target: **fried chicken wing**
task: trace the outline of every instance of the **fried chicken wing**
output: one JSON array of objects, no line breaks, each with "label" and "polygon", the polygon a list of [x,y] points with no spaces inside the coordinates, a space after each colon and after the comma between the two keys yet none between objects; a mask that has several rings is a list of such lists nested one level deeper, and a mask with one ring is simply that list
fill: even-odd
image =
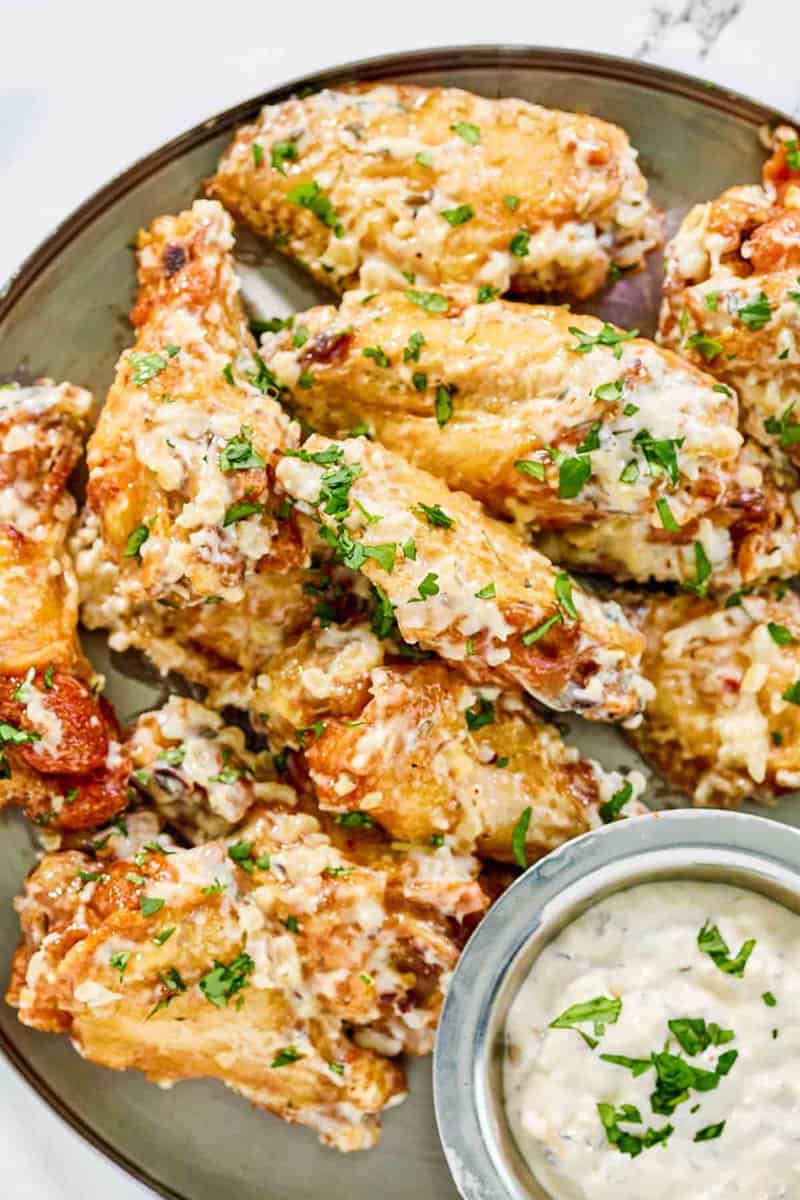
[{"label": "fried chicken wing", "polygon": [[486,516],[477,503],[382,447],[361,437],[337,443],[314,434],[301,450],[285,455],[276,469],[277,482],[300,508],[320,521],[320,532],[347,566],[361,571],[386,599],[404,641],[439,653],[474,681],[523,689],[552,708],[578,710],[591,719],[618,719],[633,715],[642,707],[642,682],[638,672],[639,640],[615,605],[605,605],[554,571],[549,562],[514,536],[507,526]]},{"label": "fried chicken wing", "polygon": [[463,917],[482,912],[488,900],[473,877],[477,869],[440,852],[439,878],[427,879],[408,855],[394,870],[366,868],[336,850],[311,816],[264,808],[255,810],[234,841],[214,841],[188,851],[175,850],[162,837],[131,859],[97,858],[73,851],[46,856],[29,879],[18,903],[23,932],[8,997],[25,1024],[66,1033],[87,1059],[118,1069],[137,1068],[159,1083],[201,1076],[217,1077],[263,1109],[315,1129],[323,1141],[342,1150],[364,1149],[377,1141],[379,1112],[404,1096],[403,1070],[373,1050],[427,1052],[430,1048],[446,979],[458,956]]},{"label": "fried chicken wing", "polygon": [[800,570],[800,523],[794,499],[800,480],[788,462],[778,462],[751,439],[747,439],[722,503],[706,514],[683,525],[680,534],[667,539],[649,540],[650,529],[644,519],[610,518],[598,524],[553,531],[539,535],[535,544],[550,558],[574,569],[605,573],[620,579],[676,581],[697,594],[722,594],[769,581],[791,577]]},{"label": "fried chicken wing", "polygon": [[136,345],[121,356],[116,376],[88,450],[87,520],[98,519],[107,554],[119,572],[118,591],[184,605],[216,597],[235,603],[243,598],[248,580],[266,568],[285,569],[302,563],[305,554],[289,520],[279,521],[272,499],[271,474],[277,451],[296,442],[298,431],[273,397],[279,393],[253,349],[233,270],[231,220],[217,202],[200,201],[178,217],[160,217],[138,240],[139,291],[132,318],[136,331]]},{"label": "fried chicken wing", "polygon": [[241,821],[252,807],[260,802],[274,802],[292,805],[295,799],[292,789],[279,782],[270,753],[249,750],[242,728],[225,724],[220,714],[209,707],[187,698],[172,696],[161,708],[141,715],[137,720],[129,744],[133,783],[150,801],[166,822],[194,844],[227,834]]},{"label": "fried chicken wing", "polygon": [[623,130],[591,116],[553,111],[516,99],[486,99],[460,90],[377,83],[348,85],[266,107],[254,123],[240,128],[207,189],[239,218],[297,260],[323,284],[340,292],[358,284],[371,289],[400,284],[411,275],[423,287],[449,282],[483,285],[494,291],[566,291],[583,298],[604,286],[612,263],[624,268],[640,266],[645,252],[661,242],[660,223],[648,199],[646,182]]},{"label": "fried chicken wing", "polygon": [[66,546],[67,531],[75,513],[75,503],[65,486],[80,455],[95,410],[91,395],[81,388],[44,380],[31,387],[8,386],[0,390],[0,805],[19,804],[38,822],[63,829],[88,827],[106,820],[126,804],[126,765],[117,724],[110,706],[96,696],[94,672],[82,652],[77,636],[78,608],[75,574]]},{"label": "fried chicken wing", "polygon": [[635,617],[648,638],[643,667],[656,692],[638,729],[629,732],[630,739],[670,783],[690,795],[696,805],[735,806],[747,797],[767,801],[800,785],[800,597],[782,586],[740,596],[734,605],[688,596],[643,599]]},{"label": "fried chicken wing", "polygon": [[[374,819],[400,842],[428,846],[446,843],[459,853],[473,853],[507,862],[520,861],[521,847],[528,863],[599,822],[598,810],[617,794],[620,810],[642,790],[640,778],[627,784],[617,773],[607,773],[566,746],[557,731],[534,714],[519,694],[475,690],[441,661],[416,665],[380,667],[370,672],[370,698],[352,719],[329,718],[304,752],[321,809],[338,812],[342,824],[357,827]],[[519,830],[520,846],[513,846],[515,828]]]},{"label": "fried chicken wing", "polygon": [[518,521],[524,530],[571,529],[611,520],[615,527],[630,524],[654,546],[663,545],[685,526],[718,505],[733,477],[741,444],[735,396],[671,353],[588,316],[575,316],[568,309],[476,300],[474,291],[453,287],[426,295],[414,289],[377,294],[349,292],[339,308],[317,307],[295,317],[293,328],[264,336],[261,350],[272,371],[292,392],[295,410],[320,432],[340,438],[356,428],[367,428],[381,443],[484,503],[496,515]]},{"label": "fried chicken wing", "polygon": [[739,392],[742,428],[771,451],[780,451],[800,466],[800,420],[794,410],[800,394],[800,283],[800,159],[791,166],[787,142],[797,144],[797,133],[785,127],[776,132],[775,151],[764,172],[764,186],[732,187],[715,200],[693,207],[666,251],[666,275],[659,333],[659,339]]}]

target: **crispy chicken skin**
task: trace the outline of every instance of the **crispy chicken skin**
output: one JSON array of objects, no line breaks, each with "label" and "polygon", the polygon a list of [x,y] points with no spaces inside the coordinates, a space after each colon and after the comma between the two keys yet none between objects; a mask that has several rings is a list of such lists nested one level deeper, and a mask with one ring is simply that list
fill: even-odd
[{"label": "crispy chicken skin", "polygon": [[39,823],[63,829],[87,828],[107,820],[126,804],[126,764],[111,706],[94,694],[94,674],[80,647],[77,634],[78,610],[75,574],[65,545],[76,504],[65,488],[95,413],[91,394],[75,386],[43,380],[31,387],[7,387],[0,390],[0,737],[0,805],[19,804]]},{"label": "crispy chicken skin", "polygon": [[741,410],[741,428],[771,451],[782,451],[800,465],[800,419],[793,408],[800,397],[800,284],[800,166],[796,132],[785,126],[776,131],[773,156],[764,166],[764,185],[733,187],[714,200],[692,208],[666,251],[666,275],[659,333],[660,340],[738,391]]},{"label": "crispy chicken skin", "polygon": [[729,607],[718,601],[687,596],[643,599],[633,615],[648,638],[643,670],[657,691],[638,729],[629,732],[632,742],[672,785],[690,795],[696,805],[735,806],[747,797],[767,801],[800,785],[800,597],[783,586],[741,596],[740,602]]},{"label": "crispy chicken skin", "polygon": [[669,352],[588,316],[576,316],[567,309],[493,301],[479,304],[473,290],[451,287],[422,295],[429,309],[434,296],[436,312],[421,307],[416,289],[348,293],[339,308],[321,306],[295,317],[293,328],[263,337],[262,354],[281,382],[291,389],[296,411],[321,433],[339,437],[364,424],[381,443],[484,503],[495,515],[517,520],[524,529],[569,529],[616,518],[616,524],[634,523],[655,546],[676,535],[666,530],[656,502],[666,500],[680,528],[696,520],[718,503],[732,479],[742,441],[738,432],[736,396],[714,389],[716,381]]},{"label": "crispy chicken skin", "polygon": [[183,605],[202,602],[210,596],[234,602],[242,600],[247,582],[265,568],[284,570],[303,561],[304,552],[289,520],[277,520],[270,481],[277,451],[296,442],[298,431],[273,397],[277,392],[254,353],[233,270],[231,220],[217,202],[200,201],[178,217],[160,217],[138,240],[138,295],[132,318],[136,332],[135,348],[122,353],[114,382],[88,448],[87,521],[97,517],[106,551],[120,573],[118,591]]},{"label": "crispy chicken skin", "polygon": [[403,284],[410,274],[423,288],[449,282],[488,286],[501,292],[564,291],[583,298],[604,286],[612,262],[624,268],[640,266],[645,252],[661,242],[660,223],[647,198],[647,186],[624,131],[593,117],[553,111],[516,99],[487,99],[459,90],[376,83],[354,84],[266,107],[254,123],[240,128],[207,189],[239,218],[309,270],[323,284],[340,292],[357,285],[372,289]]},{"label": "crispy chicken skin", "polygon": [[143,714],[137,719],[129,744],[133,784],[153,805],[164,821],[195,845],[228,834],[257,803],[270,801],[292,806],[295,800],[293,790],[280,782],[269,753],[249,750],[242,728],[225,724],[221,715],[209,707],[187,698],[172,695],[161,708]]},{"label": "crispy chicken skin", "polygon": [[476,502],[379,445],[358,437],[338,443],[313,434],[301,452],[284,456],[276,470],[276,480],[297,506],[320,522],[320,530],[347,566],[361,571],[392,606],[400,634],[404,641],[438,653],[474,681],[524,690],[553,709],[578,711],[592,720],[624,719],[640,711],[647,689],[638,673],[640,637],[629,627],[616,604],[605,605],[554,570],[549,562],[515,536],[507,526],[488,517]]},{"label": "crispy chicken skin", "polygon": [[793,499],[800,481],[788,461],[781,461],[747,438],[723,501],[710,512],[682,527],[680,536],[650,541],[645,519],[609,518],[595,525],[546,532],[538,536],[535,543],[548,557],[573,569],[605,573],[619,579],[667,581],[679,581],[686,589],[701,594],[726,594],[746,586],[792,577],[800,570],[800,523]]},{"label": "crispy chicken skin", "polygon": [[230,841],[213,841],[191,850],[175,850],[163,836],[130,858],[115,858],[116,838],[97,860],[74,850],[46,856],[30,877],[18,904],[23,932],[8,996],[25,1024],[66,1033],[87,1059],[118,1069],[137,1068],[159,1083],[203,1076],[217,1077],[261,1108],[315,1129],[321,1140],[342,1150],[366,1149],[377,1141],[379,1111],[402,1098],[406,1086],[401,1068],[377,1052],[430,1051],[445,980],[456,961],[466,918],[482,913],[488,901],[474,877],[478,865],[438,850],[438,871],[408,856],[368,868],[334,848],[311,815],[260,807]]},{"label": "crispy chicken skin", "polygon": [[441,661],[415,665],[381,667],[371,671],[369,702],[350,719],[332,718],[306,748],[305,756],[321,809],[339,813],[341,822],[358,826],[363,818],[376,821],[400,842],[430,846],[445,843],[458,851],[514,863],[513,831],[527,809],[529,821],[523,843],[528,863],[599,823],[598,808],[625,785],[618,773],[607,773],[566,746],[557,731],[534,714],[519,694],[475,690]]}]

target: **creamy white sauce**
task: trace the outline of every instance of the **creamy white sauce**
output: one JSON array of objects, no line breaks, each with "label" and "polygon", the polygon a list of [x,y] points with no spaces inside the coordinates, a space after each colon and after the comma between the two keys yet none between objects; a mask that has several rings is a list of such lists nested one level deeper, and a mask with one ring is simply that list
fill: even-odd
[{"label": "creamy white sauce", "polygon": [[[731,1200],[787,1200],[800,1196],[800,1137],[795,1116],[800,1109],[800,918],[782,906],[746,889],[706,882],[672,881],[645,884],[611,896],[580,916],[546,947],[516,995],[507,1019],[504,1070],[505,1105],[513,1135],[532,1172],[555,1200]],[[669,1038],[668,1050],[699,1070],[714,1071],[722,1053],[735,1050],[739,1056],[713,1090],[695,1090],[668,1115],[651,1111],[651,1097],[658,1078],[653,1066],[635,1078],[630,1069],[601,1060],[602,1053],[645,1059],[664,1050]],[[608,1141],[597,1103],[636,1106],[643,1120],[619,1123],[622,1132],[635,1135],[673,1125],[669,1139],[630,1157]],[[598,1032],[590,1020],[576,1027],[599,1042],[593,1050],[574,1028],[549,1028],[551,1022],[571,1007],[599,997],[623,1001],[617,1020]],[[667,1027],[669,1020],[699,1018],[734,1032],[733,1039],[690,1056]],[[698,946],[698,933],[707,921],[717,926],[734,957],[748,939],[757,939],[741,978],[724,972]],[[695,1142],[697,1132],[725,1121],[719,1137]],[[774,1007],[764,1002],[765,992],[775,997]]]}]

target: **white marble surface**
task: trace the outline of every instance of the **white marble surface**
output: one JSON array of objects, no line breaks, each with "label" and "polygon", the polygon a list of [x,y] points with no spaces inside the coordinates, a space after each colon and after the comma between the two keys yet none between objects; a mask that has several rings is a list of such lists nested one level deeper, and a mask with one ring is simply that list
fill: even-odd
[{"label": "white marble surface", "polygon": [[[4,279],[51,228],[92,191],[143,154],[212,113],[289,78],[343,61],[406,49],[470,43],[508,43],[562,46],[633,56],[697,74],[739,90],[800,116],[800,73],[797,69],[800,2],[793,0],[579,0],[561,4],[539,0],[431,0],[310,0],[294,5],[248,0],[137,0],[133,5],[103,0],[0,0],[0,166],[4,236],[0,240],[0,280]],[[9,1200],[81,1200],[101,1194],[119,1200],[145,1200],[150,1194],[81,1142],[0,1060],[0,1193]]]}]

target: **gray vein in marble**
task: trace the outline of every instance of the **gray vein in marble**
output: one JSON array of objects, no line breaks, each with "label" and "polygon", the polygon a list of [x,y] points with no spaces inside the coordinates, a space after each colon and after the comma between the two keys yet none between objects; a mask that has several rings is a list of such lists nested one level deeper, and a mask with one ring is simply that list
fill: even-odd
[{"label": "gray vein in marble", "polygon": [[650,57],[658,52],[665,39],[680,26],[688,26],[696,36],[698,43],[698,52],[701,59],[705,59],[721,34],[742,11],[744,0],[679,0],[678,4],[661,3],[654,5],[649,17],[649,30],[636,52],[636,58]]}]

